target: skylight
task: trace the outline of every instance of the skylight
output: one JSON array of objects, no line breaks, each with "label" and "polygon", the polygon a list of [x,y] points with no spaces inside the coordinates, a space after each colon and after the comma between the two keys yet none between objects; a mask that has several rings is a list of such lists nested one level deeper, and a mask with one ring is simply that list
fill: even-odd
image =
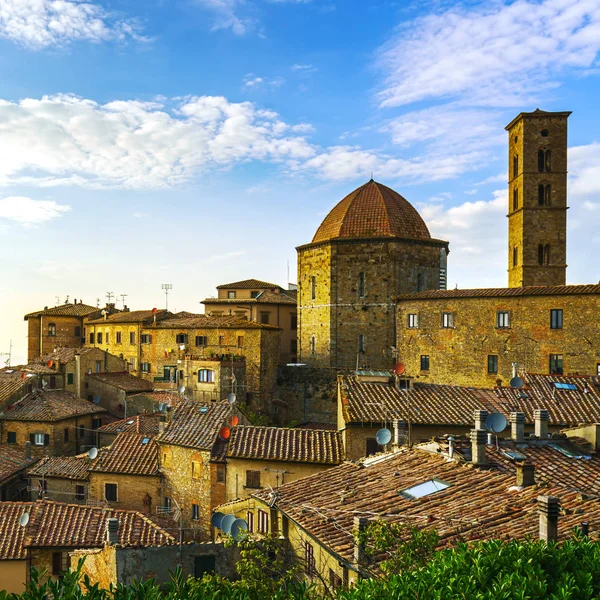
[{"label": "skylight", "polygon": [[504,450],[504,449],[500,451],[503,455],[516,461],[525,461],[527,457],[519,452],[512,450]]},{"label": "skylight", "polygon": [[554,385],[556,389],[573,391],[577,391],[577,389],[576,385],[569,383],[554,382]]},{"label": "skylight", "polygon": [[144,445],[149,443],[150,439],[151,438],[146,437],[142,439],[142,444]]},{"label": "skylight", "polygon": [[425,482],[406,489],[399,492],[400,494],[412,499],[418,499],[432,494],[438,491],[441,491],[451,486],[451,484],[446,483],[438,479],[431,479]]}]

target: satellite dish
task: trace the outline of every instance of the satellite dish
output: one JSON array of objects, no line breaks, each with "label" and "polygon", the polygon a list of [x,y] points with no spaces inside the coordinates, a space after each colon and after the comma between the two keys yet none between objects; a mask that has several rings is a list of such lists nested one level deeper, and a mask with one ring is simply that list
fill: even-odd
[{"label": "satellite dish", "polygon": [[500,413],[496,412],[488,415],[485,422],[485,426],[488,431],[494,433],[499,433],[503,431],[507,425],[507,420],[505,416]]},{"label": "satellite dish", "polygon": [[238,425],[239,423],[239,419],[236,415],[232,415],[229,419],[228,421],[228,425],[231,427],[234,427]]},{"label": "satellite dish", "polygon": [[184,394],[185,392],[185,386],[181,385],[183,386],[179,386],[178,390],[179,394]]},{"label": "satellite dish", "polygon": [[98,450],[96,447],[92,447],[89,451],[88,453],[88,457],[92,460],[94,460],[98,455]]},{"label": "satellite dish", "polygon": [[19,521],[20,526],[23,527],[27,526],[28,522],[29,524],[30,517],[29,513],[25,512],[21,517]]},{"label": "satellite dish", "polygon": [[392,372],[396,375],[400,375],[404,374],[405,370],[405,365],[402,363],[397,362],[399,363],[395,363],[394,368],[393,366]]},{"label": "satellite dish", "polygon": [[102,316],[104,316],[108,313],[107,312],[106,310],[102,310],[101,313]]},{"label": "satellite dish", "polygon": [[100,400],[100,396],[98,395],[94,395],[93,398],[92,402],[95,404],[99,404]]},{"label": "satellite dish", "polygon": [[51,359],[47,361],[47,367],[50,368],[54,365],[54,361]]},{"label": "satellite dish", "polygon": [[243,534],[243,532],[248,530],[248,526],[245,520],[240,518],[238,518],[232,523],[231,527],[230,534],[233,539],[238,540]]},{"label": "satellite dish", "polygon": [[236,394],[232,392],[228,394],[227,399],[228,403],[231,404],[235,403],[236,401]]},{"label": "satellite dish", "polygon": [[231,431],[229,427],[225,426],[220,429],[218,436],[223,441],[227,441],[231,435]]},{"label": "satellite dish", "polygon": [[520,377],[516,376],[511,379],[509,383],[510,387],[518,389],[522,388],[524,385],[524,380]]},{"label": "satellite dish", "polygon": [[158,310],[156,307],[152,309],[152,313],[155,314],[156,314]]},{"label": "satellite dish", "polygon": [[216,528],[220,528],[221,526],[222,521],[225,516],[225,514],[220,512],[214,512],[211,517],[211,525]]},{"label": "satellite dish", "polygon": [[223,517],[223,518],[220,525],[220,528],[224,533],[229,534],[231,533],[231,529],[233,524],[236,520],[236,516],[232,514],[228,514]]},{"label": "satellite dish", "polygon": [[381,428],[376,435],[376,440],[379,445],[383,446],[387,444],[391,441],[392,435],[389,429],[385,428]]}]

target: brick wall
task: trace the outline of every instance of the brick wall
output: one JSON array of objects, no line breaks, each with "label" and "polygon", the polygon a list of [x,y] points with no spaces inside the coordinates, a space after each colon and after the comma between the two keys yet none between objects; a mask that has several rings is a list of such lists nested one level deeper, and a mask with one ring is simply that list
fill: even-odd
[{"label": "brick wall", "polygon": [[[54,348],[59,347],[67,347],[78,348],[82,347],[81,336],[83,336],[83,317],[48,316],[28,318],[28,362],[45,354],[53,352]],[[48,335],[49,331],[49,326],[52,322],[55,325],[56,335]],[[80,336],[76,338],[75,333],[75,327],[80,327]]]},{"label": "brick wall", "polygon": [[[118,501],[108,503],[113,508],[136,510],[146,514],[156,514],[156,506],[162,503],[161,494],[161,477],[157,476],[94,472],[90,472],[90,497],[95,500],[102,501],[105,495],[105,483],[118,484]],[[143,504],[147,493],[152,501],[150,505]]]}]

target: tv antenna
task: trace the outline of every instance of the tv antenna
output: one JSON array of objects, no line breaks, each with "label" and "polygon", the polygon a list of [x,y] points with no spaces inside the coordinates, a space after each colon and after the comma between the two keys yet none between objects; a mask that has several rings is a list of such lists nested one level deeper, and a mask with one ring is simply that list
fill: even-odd
[{"label": "tv antenna", "polygon": [[127,294],[120,294],[121,301],[123,305],[123,308],[125,308],[125,298],[129,295]]},{"label": "tv antenna", "polygon": [[99,296],[97,299],[96,297],[96,307],[99,308],[100,300]]},{"label": "tv antenna", "polygon": [[7,352],[0,352],[0,355],[7,355],[9,358],[5,361],[5,365],[10,367],[11,363],[12,353],[12,338],[9,343],[9,351]]},{"label": "tv antenna", "polygon": [[60,305],[60,298],[59,296],[55,296],[55,305],[58,306]]},{"label": "tv antenna", "polygon": [[111,303],[112,298],[114,297],[114,293],[108,292],[105,295],[107,299],[108,303]]},{"label": "tv antenna", "polygon": [[64,304],[68,304],[69,302],[69,300],[70,296],[68,295],[66,295],[65,299]]},{"label": "tv antenna", "polygon": [[165,292],[166,310],[168,310],[168,300],[169,290],[171,290],[173,286],[171,285],[173,284],[164,283],[166,284],[162,284],[161,287]]}]

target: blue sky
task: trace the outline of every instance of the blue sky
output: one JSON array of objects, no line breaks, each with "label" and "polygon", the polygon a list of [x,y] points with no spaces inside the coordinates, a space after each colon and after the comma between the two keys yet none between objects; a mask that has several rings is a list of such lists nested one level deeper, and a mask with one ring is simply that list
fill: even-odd
[{"label": "blue sky", "polygon": [[21,315],[69,296],[93,305],[108,292],[126,295],[131,308],[163,306],[162,283],[173,283],[170,308],[201,311],[200,300],[213,294],[220,283],[253,277],[286,284],[288,261],[295,282],[295,246],[309,242],[323,217],[341,198],[371,177],[398,190],[421,211],[433,235],[450,240],[449,285],[468,288],[506,285],[506,125],[518,112],[536,109],[570,110],[569,283],[597,282],[598,218],[600,206],[599,63],[600,9],[596,0],[519,0],[515,2],[410,2],[379,0],[121,0],[0,0],[0,325],[0,353],[14,340],[13,364],[24,359],[26,329]]}]

